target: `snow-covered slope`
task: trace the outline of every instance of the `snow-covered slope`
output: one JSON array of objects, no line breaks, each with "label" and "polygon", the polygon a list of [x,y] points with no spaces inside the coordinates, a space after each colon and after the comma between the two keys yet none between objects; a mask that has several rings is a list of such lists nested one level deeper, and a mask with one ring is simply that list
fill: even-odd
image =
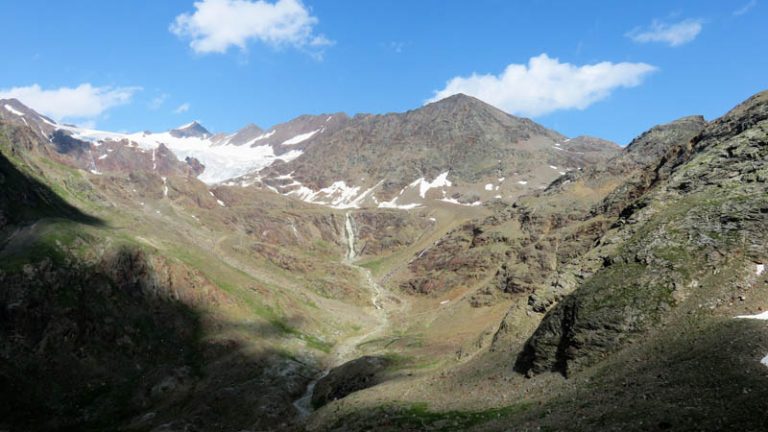
[{"label": "snow-covered slope", "polygon": [[97,146],[106,141],[127,141],[127,145],[134,145],[147,150],[157,149],[161,143],[169,148],[180,160],[190,157],[199,160],[206,168],[198,178],[202,181],[209,184],[218,183],[256,171],[268,166],[279,159],[287,162],[294,159],[302,154],[302,150],[293,150],[283,153],[277,158],[273,147],[267,144],[250,146],[258,141],[257,138],[243,145],[236,145],[226,142],[217,146],[208,135],[178,137],[171,132],[155,133],[141,133],[125,134],[86,129],[68,126],[59,127],[71,133],[72,137],[93,143]]},{"label": "snow-covered slope", "polygon": [[0,100],[0,118],[27,125],[41,134],[82,168],[95,174],[153,168],[159,149],[186,163],[200,180],[208,184],[262,188],[308,202],[336,208],[384,208],[411,209],[424,206],[477,206],[499,199],[509,199],[544,188],[558,176],[607,159],[618,147],[610,143],[576,138],[571,140],[530,120],[510,116],[478,100],[464,96],[455,96],[409,112],[380,115],[361,114],[351,118],[341,112],[331,115],[305,115],[267,129],[250,124],[233,133],[212,133],[196,121],[165,132],[116,133],[58,124],[36,113],[15,100]]}]

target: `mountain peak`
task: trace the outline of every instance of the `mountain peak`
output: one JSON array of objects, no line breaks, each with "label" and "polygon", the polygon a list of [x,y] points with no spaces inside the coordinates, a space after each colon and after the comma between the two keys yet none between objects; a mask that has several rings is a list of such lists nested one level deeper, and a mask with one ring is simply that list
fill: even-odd
[{"label": "mountain peak", "polygon": [[495,106],[475,97],[460,93],[458,93],[427,104],[419,109],[441,114],[450,113],[458,114],[462,116],[468,113],[485,113],[500,118],[514,119],[518,121],[530,121],[527,119],[512,115]]},{"label": "mountain peak", "polygon": [[193,122],[183,125],[177,128],[171,130],[169,133],[173,136],[177,138],[183,138],[194,137],[205,138],[211,136],[211,133],[197,121],[193,121]]},{"label": "mountain peak", "polygon": [[482,106],[493,107],[494,109],[498,109],[487,103],[475,97],[467,95],[463,93],[458,93],[427,104],[427,106],[433,105],[434,106],[454,106],[458,105],[475,106]]}]

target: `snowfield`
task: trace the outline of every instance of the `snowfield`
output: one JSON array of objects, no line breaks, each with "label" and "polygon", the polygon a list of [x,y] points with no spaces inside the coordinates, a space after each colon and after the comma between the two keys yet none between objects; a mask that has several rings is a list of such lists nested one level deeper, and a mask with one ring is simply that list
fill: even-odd
[{"label": "snowfield", "polygon": [[198,178],[208,184],[215,184],[265,168],[278,160],[288,162],[300,156],[303,152],[299,150],[292,150],[277,156],[272,146],[266,145],[251,147],[252,144],[271,135],[274,131],[256,138],[245,145],[239,146],[226,142],[222,145],[216,145],[208,138],[191,137],[181,138],[172,136],[169,132],[157,133],[142,133],[124,134],[57,125],[60,129],[69,131],[74,138],[93,143],[97,146],[106,141],[120,142],[124,140],[133,143],[143,150],[155,150],[162,144],[171,150],[180,161],[188,157],[198,159],[206,168]]},{"label": "snowfield", "polygon": [[307,140],[311,138],[318,133],[322,132],[324,130],[321,128],[310,132],[298,135],[294,137],[283,142],[282,145],[293,145],[298,144]]}]

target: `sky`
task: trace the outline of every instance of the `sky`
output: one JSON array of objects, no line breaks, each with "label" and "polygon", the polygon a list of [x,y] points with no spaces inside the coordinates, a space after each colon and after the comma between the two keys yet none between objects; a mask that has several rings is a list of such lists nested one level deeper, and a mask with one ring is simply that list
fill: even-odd
[{"label": "sky", "polygon": [[458,92],[473,95],[511,114],[529,117],[568,136],[595,135],[624,145],[651,126],[696,113],[712,120],[753,94],[768,89],[768,0],[619,2],[615,1],[409,0],[136,0],[129,2],[94,0],[51,1],[46,0],[0,1],[4,39],[0,77],[0,97],[14,97],[59,121],[113,131],[166,130],[196,119],[213,132],[234,131],[251,122],[266,128],[303,114],[404,112]]}]

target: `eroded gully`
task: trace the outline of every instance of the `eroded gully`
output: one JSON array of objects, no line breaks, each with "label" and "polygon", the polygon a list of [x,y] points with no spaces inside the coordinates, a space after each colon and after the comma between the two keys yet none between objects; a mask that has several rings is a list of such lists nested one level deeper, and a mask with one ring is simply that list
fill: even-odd
[{"label": "eroded gully", "polygon": [[311,401],[317,382],[324,377],[334,368],[346,362],[355,358],[358,345],[365,340],[381,334],[390,325],[383,288],[375,280],[370,270],[355,264],[356,254],[354,246],[356,242],[353,216],[348,212],[345,216],[345,237],[347,245],[347,251],[344,264],[356,269],[363,277],[365,285],[371,292],[371,305],[373,309],[370,314],[377,320],[377,325],[359,335],[351,337],[337,343],[329,358],[326,369],[309,383],[302,397],[292,403],[298,411],[301,418],[305,418],[313,412]]}]

